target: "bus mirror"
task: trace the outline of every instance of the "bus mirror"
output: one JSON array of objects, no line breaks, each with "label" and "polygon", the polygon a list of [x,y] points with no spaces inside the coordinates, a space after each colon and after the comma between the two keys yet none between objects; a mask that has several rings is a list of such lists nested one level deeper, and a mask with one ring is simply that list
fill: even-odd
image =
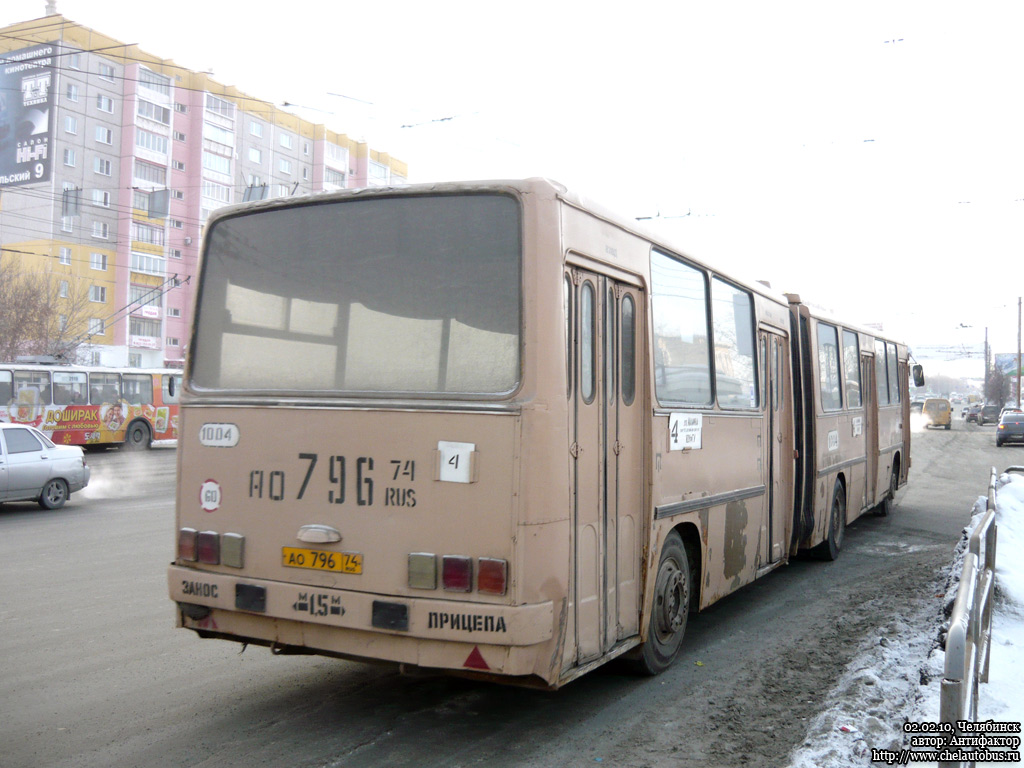
[{"label": "bus mirror", "polygon": [[912,367],[914,383],[916,387],[922,387],[925,383],[923,369],[923,365],[917,364]]}]

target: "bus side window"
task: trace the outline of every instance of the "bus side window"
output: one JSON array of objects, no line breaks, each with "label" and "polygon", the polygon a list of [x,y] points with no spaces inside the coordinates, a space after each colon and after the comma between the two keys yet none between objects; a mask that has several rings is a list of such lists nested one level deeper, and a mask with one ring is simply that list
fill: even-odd
[{"label": "bus side window", "polygon": [[12,380],[11,373],[8,371],[0,371],[0,404],[8,404],[12,399],[13,395]]},{"label": "bus side window", "polygon": [[580,349],[580,391],[584,401],[589,404],[594,400],[596,384],[596,374],[595,367],[596,363],[595,336],[595,291],[592,282],[585,281],[581,289],[580,312],[580,334],[581,338]]},{"label": "bus side window", "polygon": [[628,293],[622,298],[621,319],[621,347],[622,351],[621,368],[621,388],[623,403],[628,406],[633,403],[635,395],[636,378],[635,371],[635,307],[632,296]]}]

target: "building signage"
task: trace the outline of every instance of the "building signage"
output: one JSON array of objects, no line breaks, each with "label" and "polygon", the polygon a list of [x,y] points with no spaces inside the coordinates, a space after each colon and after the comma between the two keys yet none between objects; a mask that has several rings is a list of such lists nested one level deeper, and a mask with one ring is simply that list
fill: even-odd
[{"label": "building signage", "polygon": [[58,43],[38,45],[6,53],[0,53],[0,186],[7,187],[49,181],[51,172],[52,157],[55,146],[52,135],[55,107],[56,67]]}]

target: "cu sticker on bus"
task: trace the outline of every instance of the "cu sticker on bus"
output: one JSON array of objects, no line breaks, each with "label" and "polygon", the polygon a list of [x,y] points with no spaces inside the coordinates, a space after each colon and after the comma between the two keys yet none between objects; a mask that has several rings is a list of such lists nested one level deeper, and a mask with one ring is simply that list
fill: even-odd
[{"label": "cu sticker on bus", "polygon": [[199,439],[201,444],[208,447],[233,447],[238,444],[240,434],[237,425],[228,423],[205,423],[200,427],[199,434]]}]

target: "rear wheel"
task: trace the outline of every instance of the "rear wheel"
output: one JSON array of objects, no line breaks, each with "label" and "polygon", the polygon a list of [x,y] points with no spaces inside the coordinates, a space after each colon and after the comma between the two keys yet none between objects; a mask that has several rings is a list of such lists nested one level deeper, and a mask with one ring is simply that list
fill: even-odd
[{"label": "rear wheel", "polygon": [[47,482],[43,488],[40,496],[38,502],[42,508],[51,510],[61,508],[69,497],[69,491],[66,483],[63,479],[55,478]]},{"label": "rear wheel", "polygon": [[824,541],[813,550],[816,555],[824,559],[832,561],[838,558],[845,535],[846,519],[846,503],[845,490],[841,481],[837,479],[834,487],[831,505],[827,535]]},{"label": "rear wheel", "polygon": [[131,450],[138,450],[148,448],[151,442],[151,434],[148,425],[141,421],[131,422],[126,431],[125,438],[125,446]]},{"label": "rear wheel", "polygon": [[641,646],[640,653],[636,660],[639,672],[649,675],[656,675],[668,668],[677,656],[683,640],[692,598],[692,590],[689,559],[681,538],[674,530],[667,537],[662,550],[657,573],[647,641]]}]

